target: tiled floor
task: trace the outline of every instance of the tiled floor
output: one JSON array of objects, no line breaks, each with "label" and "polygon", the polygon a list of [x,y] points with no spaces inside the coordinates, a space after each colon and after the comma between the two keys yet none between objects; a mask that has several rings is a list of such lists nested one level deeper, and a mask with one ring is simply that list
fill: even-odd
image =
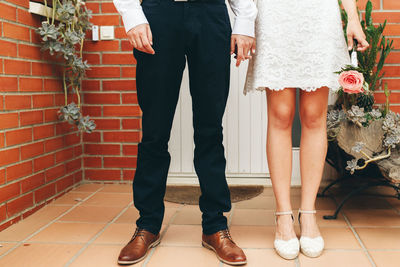
[{"label": "tiled floor", "polygon": [[[118,266],[116,260],[120,250],[130,238],[134,230],[134,223],[139,214],[131,203],[131,185],[123,185],[83,184],[40,210],[23,221],[12,226],[0,233],[0,266],[15,267],[52,267],[63,266],[86,267]],[[337,220],[325,221],[321,215],[330,214],[336,206],[332,199],[319,199],[317,204],[319,224],[326,243],[326,249],[323,255],[315,260],[302,256],[292,261],[283,260],[273,251],[274,223],[274,202],[270,187],[259,196],[250,200],[234,204],[232,210],[228,215],[231,232],[235,240],[247,253],[249,267],[280,266],[310,266],[325,267],[334,266],[365,267],[370,266],[387,267],[398,266],[398,256],[400,252],[400,201],[371,197],[358,197],[348,204]],[[162,234],[163,238],[160,246],[152,250],[146,260],[135,266],[158,267],[220,267],[225,266],[217,260],[213,253],[201,247],[200,211],[197,206],[188,206],[171,203],[166,203],[166,211]],[[294,209],[299,207],[299,189],[293,189],[292,197]]]}]

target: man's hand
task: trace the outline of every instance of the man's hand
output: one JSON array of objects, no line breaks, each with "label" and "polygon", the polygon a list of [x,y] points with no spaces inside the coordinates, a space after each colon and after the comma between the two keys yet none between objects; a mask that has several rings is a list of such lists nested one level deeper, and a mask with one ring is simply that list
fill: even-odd
[{"label": "man's hand", "polygon": [[155,52],[151,45],[153,45],[152,34],[149,24],[140,24],[127,32],[127,35],[130,42],[133,46],[134,48],[140,51],[151,54],[155,54]]},{"label": "man's hand", "polygon": [[[250,56],[255,53],[256,45],[255,38],[243,35],[233,34],[231,38],[231,54],[232,54],[236,52],[237,58],[236,67],[240,66],[241,62],[245,60],[249,59],[253,56]],[[236,50],[235,52],[235,47],[237,47],[237,52]]]}]

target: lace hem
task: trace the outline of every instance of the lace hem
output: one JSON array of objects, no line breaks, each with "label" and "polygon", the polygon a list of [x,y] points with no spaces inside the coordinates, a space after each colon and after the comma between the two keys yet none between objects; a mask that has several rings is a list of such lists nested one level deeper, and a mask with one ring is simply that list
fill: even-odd
[{"label": "lace hem", "polygon": [[245,96],[248,92],[261,91],[265,91],[269,89],[269,90],[276,91],[281,91],[287,88],[298,88],[301,90],[308,92],[313,92],[323,87],[328,87],[331,91],[335,92],[339,89],[337,85],[335,85],[323,83],[324,84],[322,84],[315,86],[260,86],[254,87],[252,88],[253,89],[245,88],[243,93],[244,93]]}]

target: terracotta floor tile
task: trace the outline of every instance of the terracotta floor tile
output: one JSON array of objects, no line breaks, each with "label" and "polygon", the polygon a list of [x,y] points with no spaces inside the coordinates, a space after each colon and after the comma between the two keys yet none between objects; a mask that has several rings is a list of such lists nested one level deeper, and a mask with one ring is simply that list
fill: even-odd
[{"label": "terracotta floor tile", "polygon": [[[119,266],[117,263],[118,256],[122,247],[118,245],[91,245],[84,250],[82,254],[77,257],[72,263],[69,267],[115,267]],[[142,262],[133,266],[142,266]]]},{"label": "terracotta floor tile", "polygon": [[394,195],[396,192],[393,188],[385,186],[376,186],[378,187],[373,187],[366,190],[367,193],[376,193],[383,194]]},{"label": "terracotta floor tile", "polygon": [[295,195],[293,196],[292,194],[291,199],[291,203],[292,209],[294,212],[298,210],[300,208],[301,204],[301,195]]},{"label": "terracotta floor tile", "polygon": [[98,190],[104,187],[104,184],[94,183],[84,183],[86,184],[82,184],[70,191],[73,192],[78,192],[76,191],[83,192],[93,192]]},{"label": "terracotta floor tile", "polygon": [[35,213],[23,220],[15,224],[0,232],[0,241],[20,241],[24,239],[48,223],[52,220],[59,216],[70,208],[70,206],[45,206]]},{"label": "terracotta floor tile", "polygon": [[202,229],[200,225],[170,225],[167,230],[163,237],[161,242],[162,246],[186,246],[201,247],[201,243]]},{"label": "terracotta floor tile", "polygon": [[96,244],[115,244],[122,245],[127,243],[131,238],[135,230],[136,226],[132,224],[123,224],[121,223],[115,224],[116,223],[109,225],[105,230],[93,243]]},{"label": "terracotta floor tile", "polygon": [[0,232],[0,242],[5,241],[20,241],[24,239],[33,233],[46,224],[47,224],[47,221],[43,221],[39,222],[38,221],[32,222],[21,221],[11,226]]},{"label": "terracotta floor tile", "polygon": [[330,249],[361,249],[361,248],[357,240],[352,232],[349,228],[339,228],[335,227],[333,228],[325,227],[321,227],[320,230],[325,242],[325,248]]},{"label": "terracotta floor tile", "polygon": [[80,243],[85,243],[89,241],[94,235],[102,229],[106,225],[103,223],[75,223],[59,222],[55,222],[31,238],[26,242],[57,242]]},{"label": "terracotta floor tile", "polygon": [[172,218],[175,216],[178,210],[179,209],[172,208],[168,208],[170,209],[166,209],[165,212],[163,220],[163,224],[167,224],[171,223]]},{"label": "terracotta floor tile", "polygon": [[[332,210],[336,209],[336,204],[331,198],[325,197],[327,198],[318,198],[317,197],[315,206],[317,210]],[[301,195],[293,195],[295,196],[291,196],[291,200],[292,208],[295,212],[296,211],[300,208],[301,204]]]},{"label": "terracotta floor tile", "polygon": [[[268,186],[267,186],[265,188],[264,186],[264,191],[259,195],[261,196],[274,196],[273,190],[272,187]],[[301,187],[299,186],[294,186],[296,187],[291,187],[291,196],[297,196],[301,195]]]},{"label": "terracotta floor tile", "polygon": [[317,217],[317,222],[320,227],[347,227],[347,224],[343,217],[344,216],[339,213],[337,219],[333,220],[327,220],[322,217],[325,215],[330,215],[334,214],[334,210],[318,210],[316,215]]},{"label": "terracotta floor tile", "polygon": [[299,259],[301,267],[339,267],[337,266],[344,267],[367,267],[372,266],[367,257],[363,251],[347,251],[329,250],[325,250],[321,256],[317,258],[310,258],[300,254]]},{"label": "terracotta floor tile", "polygon": [[117,223],[127,223],[134,224],[139,217],[139,213],[137,209],[133,206],[131,206],[114,222]]},{"label": "terracotta floor tile", "polygon": [[389,210],[377,209],[363,209],[361,210],[346,210],[345,213],[348,218],[353,226],[392,226],[400,226],[400,215],[393,209]]},{"label": "terracotta floor tile", "polygon": [[[370,209],[389,209],[391,208],[390,204],[386,201],[386,199],[381,197],[367,196],[357,196],[352,198],[348,201],[346,203],[343,207],[344,210],[361,209],[359,210]],[[341,200],[338,200],[338,204],[339,202]]]},{"label": "terracotta floor tile", "polygon": [[[137,209],[133,206],[130,206],[127,211],[122,214],[116,221],[115,223],[128,223],[135,224],[136,221],[139,217],[139,213]],[[163,224],[168,224],[171,219],[174,215],[176,213],[177,209],[173,208],[167,208],[165,211],[163,222]]]},{"label": "terracotta floor tile", "polygon": [[146,266],[149,267],[189,267],[218,267],[220,263],[213,251],[203,248],[179,247],[157,247],[154,252]]},{"label": "terracotta floor tile", "polygon": [[400,250],[400,228],[356,228],[356,231],[359,235],[362,241],[368,249],[396,249]]},{"label": "terracotta floor tile", "polygon": [[[117,266],[117,257],[123,246],[128,242],[135,230],[135,222],[139,215],[135,207],[129,204],[132,201],[131,184],[84,184],[48,205],[26,219],[0,232],[0,256],[13,247],[12,241],[20,241],[56,218],[78,203],[77,198],[83,199],[98,190],[93,196],[25,242],[29,246],[22,246],[0,259],[0,266],[20,267],[63,266],[73,257],[83,244],[67,244],[86,242],[98,233],[128,205],[128,209],[112,224],[108,226],[99,236],[70,266],[81,267]],[[162,230],[163,238],[159,247],[152,251],[146,267],[217,267],[221,266],[214,253],[201,247],[201,214],[198,205],[184,205],[165,201],[166,210]],[[286,261],[277,256],[273,248],[275,226],[274,217],[275,204],[272,188],[266,188],[262,194],[252,199],[234,204],[232,213],[230,229],[235,242],[244,249],[247,255],[249,267],[283,266],[296,266],[296,261]],[[344,211],[373,258],[378,267],[391,267],[393,263],[398,263],[397,259],[400,252],[400,242],[397,237],[400,236],[400,200],[360,197],[353,200]],[[371,265],[341,214],[337,220],[324,220],[321,216],[333,214],[335,203],[329,198],[318,198],[316,204],[317,212],[317,220],[326,243],[326,250],[320,258],[312,259],[300,255],[300,267],[308,266],[325,267],[336,266],[366,267]],[[292,193],[292,204],[297,218],[297,209],[300,204],[300,188],[293,188]],[[299,234],[299,225],[295,219],[295,229]]]},{"label": "terracotta floor tile", "polygon": [[300,196],[301,194],[301,186],[293,186],[295,187],[291,187],[291,191],[290,192],[292,197],[295,196]]},{"label": "terracotta floor tile", "polygon": [[32,243],[27,246],[23,245],[14,250],[10,253],[0,259],[0,266],[14,266],[18,267],[22,266],[33,267],[53,267],[64,266],[73,255],[77,253],[82,246],[83,245],[77,244],[38,244]]},{"label": "terracotta floor tile", "polygon": [[132,203],[133,200],[131,195],[129,194],[113,193],[108,193],[98,192],[84,202],[83,201],[82,206],[100,206],[104,207],[111,206],[126,206],[131,203]]},{"label": "terracotta floor tile", "polygon": [[[275,196],[265,196],[261,195],[252,199],[244,201],[239,202],[235,204],[235,207],[241,209],[262,209],[275,210],[276,206]],[[335,209],[336,205],[334,201],[330,198],[317,198],[316,203],[316,210],[326,210]],[[299,210],[301,203],[301,195],[295,195],[291,197],[292,210]]]},{"label": "terracotta floor tile", "polygon": [[28,221],[32,220],[41,221],[50,221],[61,215],[63,213],[69,210],[72,206],[73,205],[57,206],[53,206],[47,205],[36,212],[23,221]]},{"label": "terracotta floor tile", "polygon": [[[236,243],[238,243],[241,247],[246,248],[273,248],[273,243],[275,236],[275,226],[231,226],[231,232],[233,237]],[[340,228],[336,227],[332,228],[321,227],[321,233],[325,240],[326,248],[332,249],[360,249],[358,242],[352,233],[350,229],[346,228]],[[300,232],[298,225],[296,228],[296,232],[299,237]]]},{"label": "terracotta floor tile", "polygon": [[231,223],[232,226],[237,225],[274,225],[275,223],[274,215],[274,211],[270,210],[252,209],[235,209],[233,213],[233,215]]},{"label": "terracotta floor tile", "polygon": [[109,222],[124,208],[118,206],[110,207],[88,206],[79,206],[74,209],[62,217],[59,221],[82,222]]},{"label": "terracotta floor tile", "polygon": [[[275,211],[269,210],[245,209],[234,209],[233,216],[232,220],[231,225],[271,225],[269,226],[275,225],[274,212]],[[331,210],[319,210],[317,213],[317,221],[320,227],[348,227],[342,215],[339,214],[338,218],[335,220],[327,220],[323,219],[323,215],[331,214],[334,212]],[[295,225],[298,225],[297,218],[297,211],[294,212],[295,218]]]},{"label": "terracotta floor tile", "polygon": [[398,267],[399,265],[399,255],[400,251],[369,251],[370,254],[377,267]]},{"label": "terracotta floor tile", "polygon": [[388,198],[386,199],[387,201],[391,206],[399,211],[400,211],[400,200],[393,198]]},{"label": "terracotta floor tile", "polygon": [[[271,225],[269,226],[275,225],[274,211],[270,210],[244,209],[234,209],[233,216],[232,220],[231,225]],[[317,213],[317,222],[320,227],[348,227],[342,215],[339,214],[338,218],[335,220],[327,220],[323,219],[323,215],[329,215],[334,212],[331,210],[319,210]],[[294,222],[296,226],[298,224],[297,219],[297,211],[294,212],[295,218]]]},{"label": "terracotta floor tile", "polygon": [[329,198],[317,198],[316,201],[316,209],[319,210],[335,210],[337,206],[333,199]]},{"label": "terracotta floor tile", "polygon": [[49,203],[49,205],[74,205],[81,202],[91,194],[93,192],[69,192],[67,193],[61,197]]},{"label": "terracotta floor tile", "polygon": [[98,192],[116,193],[128,193],[132,195],[132,184],[130,183],[128,184],[105,184],[104,187]]},{"label": "terracotta floor tile", "polygon": [[174,224],[197,225],[200,225],[202,220],[201,215],[202,217],[202,214],[198,206],[192,205],[187,205],[180,209],[177,213],[175,217],[172,221],[171,223]]},{"label": "terracotta floor tile", "polygon": [[273,248],[273,243],[275,235],[275,226],[233,226],[230,228],[233,239],[236,243],[243,248]]},{"label": "terracotta floor tile", "polygon": [[[266,266],[287,267],[294,267],[296,266],[294,261],[290,260],[286,260],[277,255],[275,251],[272,249],[245,249],[244,251],[246,255],[247,259],[247,263],[246,267],[262,267]],[[225,264],[222,266],[226,267],[230,267],[231,266]]]},{"label": "terracotta floor tile", "polygon": [[[169,208],[180,208],[184,206],[184,204],[177,203],[166,201],[164,201],[164,204],[166,209]],[[192,206],[196,206],[198,205],[194,205]]]},{"label": "terracotta floor tile", "polygon": [[8,250],[12,248],[17,244],[19,243],[15,242],[10,242],[6,243],[2,242],[0,248],[0,256],[7,252]]},{"label": "terracotta floor tile", "polygon": [[264,188],[263,192],[258,196],[274,196],[273,190],[272,187],[264,187]]},{"label": "terracotta floor tile", "polygon": [[166,209],[164,215],[164,217],[163,224],[167,224],[171,223],[172,219],[176,214],[176,212],[179,210],[177,209]]},{"label": "terracotta floor tile", "polygon": [[242,209],[260,209],[275,210],[275,197],[271,196],[258,196],[249,200],[238,202],[235,204],[235,208]]}]

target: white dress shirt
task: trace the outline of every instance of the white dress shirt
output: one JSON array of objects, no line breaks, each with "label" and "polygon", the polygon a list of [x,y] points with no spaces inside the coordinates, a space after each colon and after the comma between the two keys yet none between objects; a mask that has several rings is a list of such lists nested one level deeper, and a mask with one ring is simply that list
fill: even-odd
[{"label": "white dress shirt", "polygon": [[[257,14],[257,9],[255,3],[251,0],[228,0],[232,10],[235,15],[235,19],[232,33],[235,34],[245,35],[253,37],[255,36],[255,21]],[[126,32],[138,25],[148,23],[144,13],[140,4],[140,0],[113,0],[114,5],[122,17],[124,24]]]}]

